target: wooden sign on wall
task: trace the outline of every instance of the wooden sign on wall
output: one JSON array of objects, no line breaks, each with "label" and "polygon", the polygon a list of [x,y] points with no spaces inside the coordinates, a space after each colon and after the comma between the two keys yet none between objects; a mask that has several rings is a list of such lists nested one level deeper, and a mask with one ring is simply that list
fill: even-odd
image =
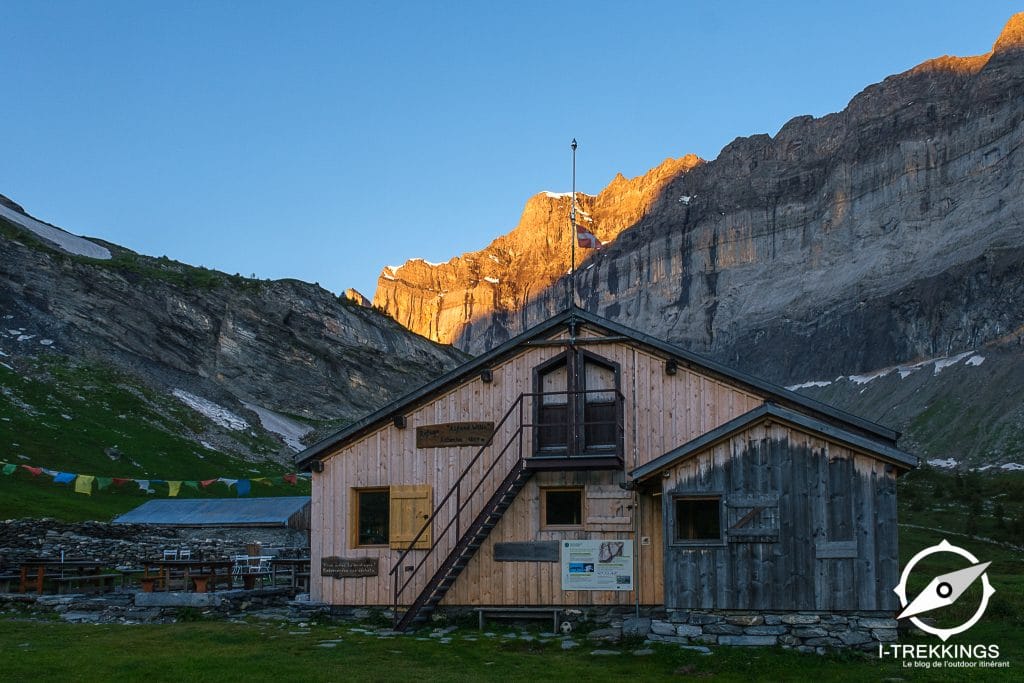
[{"label": "wooden sign on wall", "polygon": [[455,422],[441,424],[416,427],[416,448],[430,448],[468,446],[481,446],[487,443],[494,431],[494,422]]},{"label": "wooden sign on wall", "polygon": [[341,578],[375,577],[379,575],[379,558],[345,558],[333,556],[321,558],[321,573],[322,577]]}]

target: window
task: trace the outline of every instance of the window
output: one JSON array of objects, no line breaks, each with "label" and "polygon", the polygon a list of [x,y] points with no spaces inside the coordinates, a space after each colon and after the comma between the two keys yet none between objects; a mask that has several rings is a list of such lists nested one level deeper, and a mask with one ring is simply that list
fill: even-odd
[{"label": "window", "polygon": [[537,439],[539,448],[543,450],[565,450],[569,432],[569,421],[568,369],[564,360],[559,364],[546,370],[539,375],[539,391],[544,393],[539,399]]},{"label": "window", "polygon": [[389,541],[390,516],[389,511],[390,507],[389,489],[369,489],[355,490],[355,546],[366,546],[387,545]]},{"label": "window", "polygon": [[575,527],[582,526],[583,514],[583,488],[564,488],[560,489],[542,489],[542,511],[543,527]]},{"label": "window", "polygon": [[616,365],[591,353],[577,350],[567,352],[549,361],[538,369],[535,380],[535,391],[539,393],[535,405],[537,451],[558,452],[570,455],[602,453],[618,450],[619,442],[619,406],[618,397],[619,373]]},{"label": "window", "polygon": [[351,512],[349,529],[350,547],[364,547],[385,546],[405,550],[415,541],[415,549],[431,548],[431,525],[427,525],[432,513],[432,487],[428,485],[393,485],[389,487],[353,489],[350,500]]},{"label": "window", "polygon": [[616,405],[616,372],[612,367],[588,358],[584,363],[583,379],[586,392],[583,396],[584,408],[584,445],[588,448],[613,448],[616,444],[616,420],[617,416]]},{"label": "window", "polygon": [[722,536],[720,519],[721,499],[719,495],[712,497],[688,497],[675,499],[674,522],[674,542],[687,543],[707,541],[721,541]]}]

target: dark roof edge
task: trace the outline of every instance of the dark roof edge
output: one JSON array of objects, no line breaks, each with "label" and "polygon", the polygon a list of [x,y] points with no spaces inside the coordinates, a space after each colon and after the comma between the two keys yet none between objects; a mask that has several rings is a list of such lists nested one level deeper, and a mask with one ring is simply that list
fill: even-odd
[{"label": "dark roof edge", "polygon": [[628,475],[637,480],[645,480],[666,467],[742,430],[765,418],[770,417],[805,428],[861,450],[866,451],[908,468],[914,468],[920,464],[917,457],[888,445],[837,427],[814,417],[788,409],[773,403],[766,403],[755,408],[631,471]]},{"label": "dark roof edge", "polygon": [[895,442],[900,436],[899,432],[790,390],[687,350],[587,312],[581,311],[579,316],[583,319],[593,318],[591,322],[623,335],[629,336],[640,342],[659,349],[716,373],[814,411],[818,412]]},{"label": "dark roof edge", "polygon": [[337,444],[377,425],[377,423],[402,410],[438,389],[480,370],[497,358],[511,351],[524,342],[544,334],[574,318],[631,338],[640,343],[657,349],[665,353],[788,402],[827,416],[895,443],[899,436],[898,432],[771,383],[614,322],[579,308],[570,308],[530,328],[491,350],[475,358],[344,428],[329,435],[295,455],[296,468],[305,469],[316,458]]},{"label": "dark roof edge", "polygon": [[442,387],[480,370],[496,358],[514,349],[522,342],[543,334],[567,321],[573,313],[579,314],[579,309],[565,311],[529,329],[487,352],[455,368],[451,371],[384,406],[378,410],[324,438],[295,455],[296,467],[303,469],[326,450],[362,431],[372,427],[376,424]]}]

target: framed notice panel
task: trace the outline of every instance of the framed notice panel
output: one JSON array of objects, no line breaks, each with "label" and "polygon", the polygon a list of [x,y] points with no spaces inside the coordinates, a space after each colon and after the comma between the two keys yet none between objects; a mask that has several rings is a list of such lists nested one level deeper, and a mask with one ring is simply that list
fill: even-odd
[{"label": "framed notice panel", "polygon": [[633,540],[571,540],[561,542],[560,547],[561,579],[562,590],[606,590],[629,591],[634,589]]}]

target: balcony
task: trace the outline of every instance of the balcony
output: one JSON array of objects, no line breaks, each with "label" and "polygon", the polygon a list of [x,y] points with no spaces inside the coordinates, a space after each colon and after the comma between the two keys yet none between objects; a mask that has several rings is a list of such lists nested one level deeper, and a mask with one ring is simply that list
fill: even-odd
[{"label": "balcony", "polygon": [[536,470],[580,470],[621,469],[623,465],[624,435],[624,396],[616,390],[595,389],[579,391],[552,391],[524,394],[524,403],[528,407],[523,416],[524,436],[529,434],[530,456],[525,459],[525,468]]}]

